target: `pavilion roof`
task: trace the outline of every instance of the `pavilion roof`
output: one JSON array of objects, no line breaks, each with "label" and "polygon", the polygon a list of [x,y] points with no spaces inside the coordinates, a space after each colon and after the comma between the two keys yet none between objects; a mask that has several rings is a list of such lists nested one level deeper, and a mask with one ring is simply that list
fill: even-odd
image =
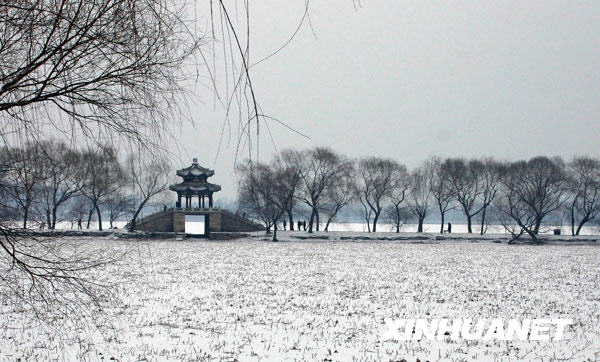
[{"label": "pavilion roof", "polygon": [[180,193],[189,193],[196,194],[204,192],[216,192],[221,190],[221,186],[219,185],[209,183],[205,182],[195,182],[185,181],[180,183],[169,186],[170,190]]},{"label": "pavilion roof", "polygon": [[198,164],[197,158],[194,158],[191,166],[178,170],[177,170],[176,174],[181,177],[186,178],[191,176],[194,177],[199,177],[203,175],[209,177],[214,175],[214,171],[203,167]]}]

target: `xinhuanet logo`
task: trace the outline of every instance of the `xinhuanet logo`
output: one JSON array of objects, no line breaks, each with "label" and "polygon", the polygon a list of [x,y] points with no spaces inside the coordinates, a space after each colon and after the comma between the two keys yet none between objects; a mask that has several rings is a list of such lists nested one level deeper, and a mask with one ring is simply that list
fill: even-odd
[{"label": "xinhuanet logo", "polygon": [[448,338],[452,340],[498,340],[505,341],[509,340],[554,341],[563,339],[566,326],[573,324],[573,319],[511,319],[507,320],[501,319],[479,319],[475,321],[468,319],[385,319],[386,326],[380,340],[444,340]]}]

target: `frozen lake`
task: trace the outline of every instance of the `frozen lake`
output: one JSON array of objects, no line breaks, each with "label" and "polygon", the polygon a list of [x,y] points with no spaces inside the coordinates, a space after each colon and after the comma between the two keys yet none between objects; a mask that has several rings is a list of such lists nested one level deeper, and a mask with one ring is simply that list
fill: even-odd
[{"label": "frozen lake", "polygon": [[[110,360],[240,360],[245,361],[318,360],[323,361],[376,360],[500,360],[597,360],[600,355],[600,247],[593,245],[582,246],[556,245],[535,246],[461,242],[449,243],[301,241],[273,243],[256,240],[135,242],[110,239],[85,238],[72,242],[89,243],[115,253],[128,252],[124,258],[94,274],[98,279],[109,278],[114,284],[111,297],[103,302],[103,312],[98,314],[98,329],[80,328],[77,323],[58,320],[55,327],[45,327],[6,298],[0,310],[0,353],[4,360]],[[576,324],[567,328],[564,340],[552,342],[518,341],[407,341],[379,340],[385,329],[384,318],[573,318]]]}]

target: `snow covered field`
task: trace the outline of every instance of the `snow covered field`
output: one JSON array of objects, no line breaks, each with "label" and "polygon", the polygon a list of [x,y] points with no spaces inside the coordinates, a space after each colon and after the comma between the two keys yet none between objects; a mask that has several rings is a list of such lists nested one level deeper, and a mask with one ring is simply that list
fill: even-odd
[{"label": "snow covered field", "polygon": [[[600,360],[600,247],[595,245],[509,245],[489,242],[333,241],[295,241],[272,243],[259,240],[213,241],[157,241],[141,242],[85,238],[76,242],[97,242],[117,253],[127,251],[127,257],[97,273],[110,276],[115,285],[115,297],[107,302],[98,329],[81,329],[71,323],[58,322],[54,327],[45,327],[29,316],[18,312],[19,307],[4,302],[0,311],[0,348],[1,360],[142,360],[334,360],[469,360]],[[386,329],[383,318],[573,318],[576,324],[567,328],[564,340],[552,342],[516,341],[512,342],[456,341],[380,341]]]}]

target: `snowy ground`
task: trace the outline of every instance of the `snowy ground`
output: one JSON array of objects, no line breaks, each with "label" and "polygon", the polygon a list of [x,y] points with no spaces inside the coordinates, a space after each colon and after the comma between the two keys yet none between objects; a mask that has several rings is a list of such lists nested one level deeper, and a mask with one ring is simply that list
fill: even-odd
[{"label": "snowy ground", "polygon": [[[0,311],[0,360],[58,360],[320,360],[432,360],[600,360],[600,247],[596,245],[509,245],[485,241],[478,243],[459,241],[336,241],[302,240],[273,243],[260,240],[210,241],[154,241],[144,242],[85,238],[78,241],[99,243],[115,252],[128,251],[126,258],[98,273],[113,278],[117,298],[107,303],[98,329],[85,330],[68,323],[46,328],[5,301]],[[574,318],[575,325],[567,329],[565,340],[552,342],[381,341],[379,337],[385,332],[384,318],[549,318]]]}]

